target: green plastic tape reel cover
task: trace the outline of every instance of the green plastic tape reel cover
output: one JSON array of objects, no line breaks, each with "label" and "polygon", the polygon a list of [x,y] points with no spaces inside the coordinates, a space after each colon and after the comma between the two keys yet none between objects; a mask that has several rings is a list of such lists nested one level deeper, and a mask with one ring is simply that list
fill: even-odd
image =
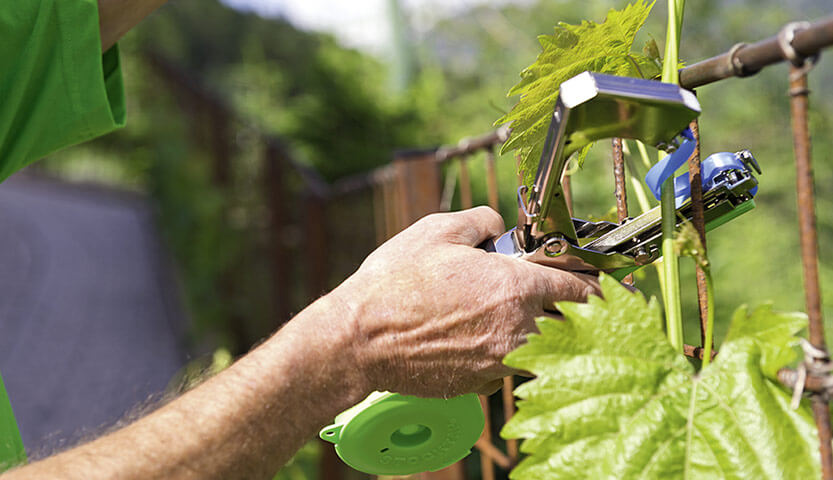
[{"label": "green plastic tape reel cover", "polygon": [[374,392],[362,402],[338,415],[333,424],[322,429],[319,435],[323,440],[334,443],[337,454],[347,464],[356,470],[375,475],[407,475],[427,471],[436,471],[452,464],[468,455],[484,428],[484,416],[477,394],[468,394],[448,399],[433,399],[408,396],[387,392]]}]

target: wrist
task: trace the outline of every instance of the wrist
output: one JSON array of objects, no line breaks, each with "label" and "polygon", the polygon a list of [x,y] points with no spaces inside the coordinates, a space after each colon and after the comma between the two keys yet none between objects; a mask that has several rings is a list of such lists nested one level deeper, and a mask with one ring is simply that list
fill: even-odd
[{"label": "wrist", "polygon": [[376,391],[397,390],[395,383],[389,383],[392,377],[401,378],[407,375],[398,374],[403,363],[393,361],[397,357],[395,345],[398,336],[397,331],[396,319],[403,315],[403,305],[389,303],[386,297],[377,294],[385,289],[368,278],[367,273],[360,270],[325,297],[321,299],[331,303],[336,311],[343,312],[341,326],[349,330],[351,361],[361,378],[360,382],[369,392]]},{"label": "wrist", "polygon": [[333,400],[331,404],[336,414],[362,400],[374,390],[361,361],[363,357],[356,311],[352,302],[346,301],[338,292],[332,292],[315,301],[299,314],[284,328],[290,336],[305,344],[310,358],[317,358],[318,370],[310,372],[309,382],[325,382],[316,386],[316,390],[325,390]]},{"label": "wrist", "polygon": [[362,399],[376,389],[366,367],[367,346],[361,326],[361,314],[363,307],[362,293],[350,287],[352,283],[349,279],[341,285],[326,295],[320,298],[310,306],[314,313],[312,321],[321,321],[330,332],[337,338],[338,350],[335,355],[340,363],[340,367],[346,370],[345,374],[362,394]]}]

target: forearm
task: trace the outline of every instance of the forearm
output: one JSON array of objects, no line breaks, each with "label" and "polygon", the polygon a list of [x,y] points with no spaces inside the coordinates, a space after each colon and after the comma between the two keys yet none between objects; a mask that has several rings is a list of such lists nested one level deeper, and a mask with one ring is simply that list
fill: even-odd
[{"label": "forearm", "polygon": [[277,334],[223,372],[169,404],[126,428],[88,444],[12,472],[2,480],[23,479],[140,479],[163,478],[234,479],[270,478],[297,450],[338,413],[363,399],[369,392],[350,357],[352,342],[339,306],[325,296],[300,314]]},{"label": "forearm", "polygon": [[128,31],[155,10],[167,2],[167,0],[98,0],[99,8],[99,18],[101,34],[102,51],[105,51],[111,47]]},{"label": "forearm", "polygon": [[136,423],[93,442],[1,476],[3,480],[85,479],[245,479],[268,478],[306,441],[340,412],[362,400],[372,388],[428,397],[448,397],[474,391],[492,391],[494,382],[510,372],[501,362],[505,354],[517,347],[534,327],[533,320],[557,301],[581,301],[596,290],[596,280],[471,248],[504,231],[503,222],[494,210],[480,208],[462,212],[428,216],[394,237],[368,257],[356,273],[335,290],[306,309],[277,334],[217,376]]}]

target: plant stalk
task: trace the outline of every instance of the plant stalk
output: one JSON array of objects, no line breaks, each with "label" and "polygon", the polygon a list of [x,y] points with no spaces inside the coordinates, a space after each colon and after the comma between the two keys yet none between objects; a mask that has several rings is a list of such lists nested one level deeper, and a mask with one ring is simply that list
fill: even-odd
[{"label": "plant stalk", "polygon": [[707,319],[704,346],[704,353],[702,367],[703,368],[707,367],[711,361],[713,345],[714,311],[714,293],[712,277],[708,268],[702,268],[706,282],[707,296]]},{"label": "plant stalk", "polygon": [[680,295],[679,260],[674,247],[674,235],[676,228],[676,211],[673,180],[663,182],[661,200],[662,224],[663,278],[664,286],[663,291],[665,307],[667,335],[672,347],[682,353],[683,347],[682,317]]},{"label": "plant stalk", "polygon": [[[636,166],[630,161],[626,161],[626,166],[630,174],[631,185],[633,189],[642,213],[649,211],[652,207],[648,196],[643,185],[637,177],[643,176],[638,172]],[[663,299],[665,298],[664,290],[665,286],[663,273],[662,260],[657,260],[651,264],[656,271]],[[646,147],[641,141],[636,140],[637,149],[644,166],[648,169],[652,168]]]},{"label": "plant stalk", "polygon": [[679,80],[678,68],[679,62],[679,48],[685,0],[668,0],[668,20],[665,51],[665,56],[663,60],[662,82],[678,84]]},{"label": "plant stalk", "polygon": [[[673,175],[662,184],[661,194],[663,270],[664,274],[662,280],[666,319],[666,333],[673,348],[682,353],[683,349],[682,318],[680,296],[679,261],[673,245],[674,234],[676,227],[676,209],[674,193]],[[677,68],[679,61],[679,44],[685,0],[668,0],[668,22],[662,78],[663,82],[677,84],[679,80]]]},{"label": "plant stalk", "polygon": [[[625,148],[625,152],[629,155],[626,158],[626,167],[635,192],[636,197],[642,213],[649,211],[652,207],[651,202],[643,184],[639,179],[644,177],[644,173],[639,170],[637,165],[631,159],[629,150]],[[652,165],[646,147],[641,141],[635,140],[639,156],[646,171],[651,169]],[[627,141],[622,144],[627,146]]]},{"label": "plant stalk", "polygon": [[634,191],[637,202],[640,208],[640,212],[643,213],[651,209],[651,206],[648,199],[647,195],[644,190],[640,181],[635,177],[631,175],[629,178],[631,185],[633,191]]},{"label": "plant stalk", "polygon": [[640,158],[642,159],[644,167],[647,169],[650,169],[652,165],[648,156],[647,148],[642,141],[636,140],[637,148],[640,154]]}]

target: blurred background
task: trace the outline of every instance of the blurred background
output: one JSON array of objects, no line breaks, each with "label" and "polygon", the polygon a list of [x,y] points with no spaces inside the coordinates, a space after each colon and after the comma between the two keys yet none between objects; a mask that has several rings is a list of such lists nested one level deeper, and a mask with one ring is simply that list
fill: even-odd
[{"label": "blurred background", "polygon": [[[497,204],[508,225],[517,221],[515,157],[472,148],[429,174],[428,186],[401,183],[419,173],[411,160],[432,157],[440,146],[470,147],[471,139],[494,131],[493,123],[517,101],[505,95],[539,51],[536,35],[551,33],[556,22],[602,21],[608,8],[622,8],[626,2],[577,0],[372,0],[334,3],[321,0],[173,0],[120,42],[128,99],[128,128],[45,159],[0,185],[0,230],[14,246],[0,258],[4,291],[0,364],[28,449],[47,451],[74,442],[115,422],[164,391],[177,391],[205,370],[218,370],[351,273],[377,244],[425,211],[477,204]],[[772,301],[781,310],[803,310],[786,66],[779,64],[747,79],[731,79],[700,88],[702,152],[752,150],[763,169],[756,209],[710,234],[709,249],[715,283],[718,343],[735,308]],[[680,56],[689,64],[723,52],[739,41],[753,42],[775,34],[786,21],[818,18],[830,13],[828,0],[701,0],[687,4]],[[833,234],[833,67],[824,58],[810,76],[813,142],[823,290],[833,282],[830,245]],[[606,219],[615,211],[609,145],[603,141],[572,178],[575,217]],[[355,472],[334,471],[330,447],[311,443],[279,478],[363,478]],[[699,345],[693,265],[683,260],[685,342]],[[664,42],[665,4],[659,1],[634,47],[651,38]],[[636,283],[648,295],[659,295],[654,271],[645,268]],[[464,466],[469,479],[482,476],[476,456]],[[488,186],[493,165],[499,196],[490,198]],[[410,198],[407,207],[384,207],[392,198]],[[826,318],[833,314],[833,295],[824,296]],[[630,212],[640,211],[631,194]],[[495,436],[502,417],[495,412]]]}]

